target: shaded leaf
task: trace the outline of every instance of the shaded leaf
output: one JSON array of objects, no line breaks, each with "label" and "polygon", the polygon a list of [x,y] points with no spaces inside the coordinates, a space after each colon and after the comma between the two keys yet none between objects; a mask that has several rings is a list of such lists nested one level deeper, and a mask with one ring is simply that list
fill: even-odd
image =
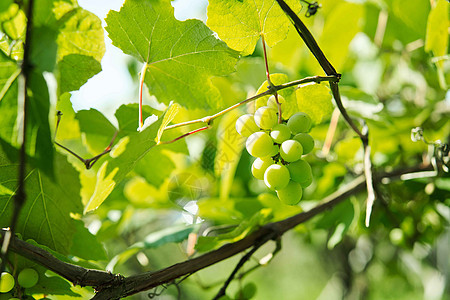
[{"label": "shaded leaf", "polygon": [[243,238],[252,232],[260,226],[264,225],[271,217],[271,209],[262,209],[254,214],[250,219],[246,219],[241,222],[230,232],[226,233],[216,236],[203,236],[199,237],[198,241],[195,248],[201,252],[209,251],[220,246],[221,244],[237,241]]},{"label": "shaded leaf", "polygon": [[[261,35],[264,35],[265,40],[270,47],[285,39],[289,29],[290,22],[281,9],[275,0],[266,1],[262,0],[214,0],[209,1],[207,25],[218,34],[220,38],[226,42],[232,49],[242,52],[242,56],[252,54]],[[300,2],[292,0],[287,2],[295,12],[299,12],[301,8]]]},{"label": "shaded leaf", "polygon": [[28,115],[27,140],[28,154],[36,158],[36,165],[49,174],[53,174],[53,170],[54,148],[49,121],[50,103],[50,96],[46,81],[41,73],[31,72],[29,76],[28,85],[29,90],[28,91],[29,96],[28,105]]},{"label": "shaded leaf", "polygon": [[114,153],[110,153],[109,159],[103,162],[97,173],[97,183],[93,194],[85,207],[84,212],[86,213],[97,208],[107,197],[118,183],[123,180],[128,173],[133,170],[139,161],[148,153],[155,150],[157,133],[161,126],[164,115],[160,116],[158,120],[141,132],[127,132],[131,123],[128,117],[131,111],[124,106],[117,110],[117,117],[119,124],[119,137],[123,135],[121,126],[125,126],[128,140],[124,148],[120,154]]},{"label": "shaded leaf", "polygon": [[[141,61],[148,64],[146,71],[145,82],[150,92],[156,96],[160,102],[169,103],[173,100],[184,106],[203,108],[217,108],[221,103],[220,93],[211,83],[209,77],[224,75],[233,72],[238,56],[235,52],[231,50],[221,41],[216,38],[211,30],[198,20],[177,21],[173,15],[173,8],[168,1],[149,1],[127,0],[119,12],[110,11],[106,19],[108,25],[106,29],[114,45],[120,48],[124,53],[132,55]],[[170,27],[170,34],[166,31]]]},{"label": "shaded leaf", "polygon": [[15,145],[17,132],[16,127],[17,111],[18,83],[17,78],[20,72],[20,70],[15,62],[9,58],[0,51],[0,127],[0,137],[6,141],[7,141]]},{"label": "shaded leaf", "polygon": [[103,246],[97,239],[95,235],[91,234],[87,228],[85,228],[84,222],[80,221],[74,221],[76,227],[76,231],[73,238],[73,242],[72,246],[70,250],[70,254],[86,260],[106,260],[107,258],[106,252]]},{"label": "shaded leaf", "polygon": [[86,142],[91,152],[97,154],[103,152],[110,143],[116,131],[116,129],[103,114],[98,111],[94,109],[88,110],[81,110],[76,113],[76,118],[79,122],[80,130],[85,134]]},{"label": "shaded leaf", "polygon": [[[50,178],[44,173],[35,167],[28,164],[25,177],[26,195],[26,201],[19,215],[16,232],[21,234],[26,239],[34,239],[39,243],[47,246],[60,253],[67,254],[71,246],[76,227],[70,214],[79,214],[82,210],[80,194],[80,186],[78,174],[62,155],[57,154],[55,158],[55,167],[56,173],[64,176],[57,176]],[[18,151],[0,139],[0,185],[14,192],[0,194],[0,227],[8,227],[12,215],[14,194],[17,188],[17,165]]]}]

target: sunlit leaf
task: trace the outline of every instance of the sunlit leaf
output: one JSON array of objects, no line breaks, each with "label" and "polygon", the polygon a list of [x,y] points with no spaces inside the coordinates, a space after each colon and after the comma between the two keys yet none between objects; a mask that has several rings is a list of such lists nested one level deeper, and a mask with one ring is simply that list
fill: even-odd
[{"label": "sunlit leaf", "polygon": [[216,174],[221,177],[221,186],[220,194],[222,199],[227,198],[229,194],[238,162],[243,148],[245,140],[238,134],[235,128],[236,121],[240,114],[236,110],[225,115],[219,124],[217,131],[217,149],[214,162],[214,169]]},{"label": "sunlit leaf", "polygon": [[314,124],[319,124],[327,120],[330,116],[333,110],[333,106],[331,101],[332,97],[328,86],[324,84],[309,84],[302,86],[296,90],[296,92],[299,110],[308,114],[311,118]]},{"label": "sunlit leaf", "polygon": [[[262,0],[214,0],[209,1],[207,25],[218,34],[220,38],[226,42],[231,48],[241,52],[245,56],[253,53],[257,42],[263,34],[267,44],[271,47],[280,41],[286,38],[289,28],[290,22],[281,9],[275,0],[266,1]],[[295,12],[299,12],[301,8],[300,1],[291,0],[287,2]]]},{"label": "sunlit leaf", "polygon": [[[172,100],[184,106],[204,108],[217,108],[221,103],[219,91],[211,85],[209,78],[213,76],[225,75],[234,71],[234,67],[237,61],[237,53],[231,50],[221,41],[216,38],[211,30],[198,20],[177,21],[173,15],[173,8],[168,1],[149,1],[127,0],[119,12],[111,11],[106,19],[108,25],[106,28],[113,43],[123,51],[148,64],[145,82],[150,92],[156,96],[158,100],[167,104]],[[169,33],[166,28],[171,28]]]}]

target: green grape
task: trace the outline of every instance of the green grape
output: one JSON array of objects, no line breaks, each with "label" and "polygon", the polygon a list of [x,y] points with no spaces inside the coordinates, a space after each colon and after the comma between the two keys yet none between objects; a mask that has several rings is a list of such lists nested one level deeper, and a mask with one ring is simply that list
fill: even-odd
[{"label": "green grape", "polygon": [[314,140],[309,134],[305,133],[298,133],[292,138],[295,140],[296,140],[301,143],[301,144],[303,148],[303,155],[310,153],[314,148]]},{"label": "green grape", "polygon": [[304,188],[308,187],[312,182],[312,171],[310,166],[309,163],[303,160],[298,160],[289,164],[287,167],[289,170],[291,178],[293,181],[297,182]]},{"label": "green grape", "polygon": [[301,200],[303,191],[302,192],[302,188],[300,184],[296,182],[291,180],[287,185],[285,188],[277,190],[276,192],[281,202],[288,205],[294,205],[298,203]]},{"label": "green grape", "polygon": [[279,144],[283,143],[284,141],[289,139],[291,135],[291,134],[290,130],[288,126],[284,124],[278,124],[274,126],[270,133],[270,135],[274,141],[275,142]]},{"label": "green grape", "polygon": [[18,281],[19,285],[25,288],[30,288],[36,285],[39,279],[39,275],[38,274],[34,269],[30,268],[26,268],[21,271],[18,276]]},{"label": "green grape", "polygon": [[249,114],[245,114],[238,118],[236,122],[236,131],[242,136],[247,137],[251,135],[253,133],[259,131],[259,129],[254,120],[254,119],[253,115]]},{"label": "green grape", "polygon": [[255,122],[258,127],[262,129],[268,130],[274,127],[277,123],[278,119],[277,115],[277,111],[273,109],[266,106],[264,106],[256,110],[254,117]]},{"label": "green grape", "polygon": [[15,282],[14,278],[10,273],[4,272],[1,274],[0,283],[0,292],[2,293],[6,293],[13,289]]},{"label": "green grape", "polygon": [[273,141],[271,137],[267,133],[263,132],[255,132],[249,136],[246,142],[246,148],[249,154],[255,157],[264,157],[270,155],[273,150]]},{"label": "green grape", "polygon": [[288,126],[293,134],[308,132],[310,129],[312,121],[308,115],[302,112],[298,113],[297,113],[290,117],[287,123]]},{"label": "green grape", "polygon": [[303,153],[303,149],[301,144],[298,141],[294,140],[286,140],[281,144],[280,149],[280,154],[283,159],[288,162],[292,162],[296,161],[300,159]]},{"label": "green grape", "polygon": [[[276,110],[277,112],[278,110],[278,106],[276,102],[275,96],[273,94],[272,97],[271,95],[267,101],[267,106]],[[281,109],[283,113],[284,112],[286,104],[286,101],[284,97],[280,95],[278,95],[278,101],[281,105]]]},{"label": "green grape", "polygon": [[264,178],[264,174],[266,170],[269,166],[273,164],[273,160],[269,157],[269,159],[268,160],[267,157],[264,159],[258,158],[253,162],[251,170],[254,177],[260,180],[263,180]]},{"label": "green grape", "polygon": [[276,190],[284,188],[288,183],[290,179],[289,170],[283,165],[273,164],[267,168],[264,174],[264,181],[267,187],[271,189],[275,189]]},{"label": "green grape", "polygon": [[273,144],[272,148],[270,150],[269,154],[266,156],[271,157],[272,157],[278,154],[279,152],[279,147],[277,145]]},{"label": "green grape", "polygon": [[274,208],[279,206],[279,201],[276,195],[268,193],[262,193],[257,196],[257,199],[263,206],[271,208]]}]

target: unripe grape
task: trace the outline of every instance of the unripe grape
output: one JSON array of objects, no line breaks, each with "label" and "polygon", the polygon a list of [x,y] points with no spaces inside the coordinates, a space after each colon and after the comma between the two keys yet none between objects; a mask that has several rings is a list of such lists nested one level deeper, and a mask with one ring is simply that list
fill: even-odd
[{"label": "unripe grape", "polygon": [[306,114],[302,112],[299,112],[290,117],[287,123],[288,126],[293,134],[308,132],[310,130],[311,124],[311,118]]},{"label": "unripe grape", "polygon": [[[278,106],[274,95],[271,95],[267,101],[267,106],[276,110],[277,112],[278,110]],[[283,113],[284,110],[286,105],[286,101],[284,97],[280,95],[278,95],[278,101],[281,105],[281,109]]]},{"label": "unripe grape", "polygon": [[275,189],[275,190],[284,188],[289,182],[290,178],[289,172],[287,168],[283,165],[273,164],[267,168],[264,174],[264,181],[267,187],[271,189]]},{"label": "unripe grape", "polygon": [[14,278],[10,273],[4,272],[2,274],[1,272],[0,283],[0,292],[2,293],[6,293],[13,289],[15,282]]},{"label": "unripe grape", "polygon": [[253,133],[259,131],[259,127],[255,123],[253,115],[249,114],[245,114],[238,118],[236,122],[236,130],[241,136],[248,137]]},{"label": "unripe grape", "polygon": [[276,110],[273,109],[266,106],[264,106],[256,110],[254,117],[255,122],[258,127],[267,130],[273,128],[277,123],[278,119],[277,115]]},{"label": "unripe grape", "polygon": [[278,154],[279,153],[279,149],[278,145],[276,145],[274,144],[268,156],[271,157],[272,157]]},{"label": "unripe grape", "polygon": [[276,192],[281,202],[288,205],[294,205],[298,203],[301,200],[302,196],[302,188],[300,184],[296,182],[291,180],[287,185],[285,188],[277,190]]},{"label": "unripe grape", "polygon": [[18,281],[19,285],[25,288],[30,288],[36,285],[39,279],[39,275],[38,274],[35,270],[30,268],[26,268],[21,271],[18,276]]},{"label": "unripe grape", "polygon": [[305,133],[298,133],[292,138],[295,140],[296,140],[301,143],[301,144],[303,148],[303,155],[310,153],[314,148],[314,140],[309,134]]},{"label": "unripe grape", "polygon": [[293,181],[297,182],[304,188],[308,187],[312,182],[312,171],[310,166],[309,163],[303,160],[297,160],[297,161],[290,163],[287,167],[290,173],[290,176]]},{"label": "unripe grape", "polygon": [[300,159],[303,153],[303,149],[301,144],[298,141],[294,140],[286,140],[281,144],[280,149],[280,154],[283,159],[288,162],[292,162],[296,161]]},{"label": "unripe grape", "polygon": [[255,157],[263,157],[267,156],[273,152],[273,141],[271,137],[265,132],[255,132],[249,136],[246,142],[246,147],[249,154]]},{"label": "unripe grape", "polygon": [[270,135],[274,141],[275,142],[279,144],[283,143],[284,141],[289,139],[291,135],[291,134],[290,130],[288,126],[284,124],[278,124],[276,125],[275,125],[270,133]]},{"label": "unripe grape", "polygon": [[273,164],[273,160],[270,158],[265,160],[260,158],[258,158],[253,162],[251,170],[254,177],[260,180],[263,180],[264,178],[264,174],[267,168]]}]

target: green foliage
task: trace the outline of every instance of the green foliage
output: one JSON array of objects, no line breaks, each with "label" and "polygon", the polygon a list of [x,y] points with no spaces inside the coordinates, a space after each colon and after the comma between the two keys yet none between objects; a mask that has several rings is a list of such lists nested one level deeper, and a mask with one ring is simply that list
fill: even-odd
[{"label": "green foliage", "polygon": [[[151,93],[155,95],[160,101],[167,104],[174,99],[183,106],[195,108],[216,108],[221,107],[220,96],[217,90],[210,82],[210,77],[229,74],[234,71],[234,67],[237,61],[237,54],[226,47],[224,43],[213,36],[213,32],[201,22],[197,20],[177,21],[173,15],[173,9],[168,1],[147,1],[127,0],[119,12],[110,11],[106,20],[108,25],[106,28],[113,43],[127,54],[132,55],[142,62],[147,64],[145,81]],[[167,33],[167,28],[171,28],[170,34]],[[139,32],[135,30],[136,26],[140,28]]]},{"label": "green foliage", "polygon": [[[231,0],[233,1],[221,0],[211,0],[208,6],[208,18],[207,25],[219,35],[219,37],[227,43],[229,47],[240,52],[245,56],[253,53],[258,40],[263,36],[268,45],[271,47],[285,38],[289,29],[289,20],[285,18],[282,9],[277,5],[275,0],[269,1]],[[298,12],[301,7],[299,1],[286,1],[290,4],[294,11]]]},{"label": "green foliage", "polygon": [[[26,198],[14,230],[23,241],[46,250],[60,260],[85,267],[112,270],[125,276],[157,270],[239,240],[271,222],[283,220],[311,208],[363,174],[363,148],[360,139],[341,117],[330,120],[335,104],[327,82],[296,85],[278,90],[282,105],[282,123],[301,111],[311,116],[304,128],[292,131],[309,131],[299,141],[307,157],[278,148],[287,139],[296,139],[290,130],[277,140],[278,119],[274,117],[278,109],[270,94],[223,113],[219,110],[269,90],[261,35],[268,47],[267,63],[272,84],[279,85],[323,72],[275,0],[209,0],[206,24],[198,20],[177,21],[170,0],[126,0],[119,11],[109,11],[105,28],[114,45],[130,56],[130,71],[143,62],[143,79],[152,97],[152,106],[143,105],[142,113],[147,122],[138,132],[138,104],[114,104],[96,109],[74,111],[71,95],[102,69],[100,63],[105,51],[103,27],[100,18],[80,7],[75,0],[40,0],[35,2],[31,36],[26,39],[26,1],[1,0],[0,11],[0,227],[10,227],[18,184],[17,173],[23,125],[23,95],[27,94],[26,171],[25,178]],[[445,241],[450,206],[448,160],[443,144],[449,144],[450,126],[448,90],[448,1],[393,0],[371,1],[320,0],[318,13],[306,19],[307,6],[293,0],[287,2],[305,23],[340,76],[339,88],[344,106],[358,128],[367,127],[377,194],[370,228],[364,227],[366,192],[355,192],[340,204],[292,230],[281,241],[281,253],[272,261],[274,246],[270,241],[249,260],[228,289],[224,299],[338,299],[362,295],[369,299],[444,299],[449,290],[443,278],[447,257]],[[33,262],[13,253],[7,259],[7,271],[17,277],[22,269],[33,268],[40,276],[37,285],[24,289],[16,288],[2,296],[62,299],[93,297],[93,289],[77,287]],[[234,268],[240,257],[203,270],[181,283],[181,295],[172,287],[163,292],[185,299],[211,299]],[[247,131],[238,129],[247,138],[256,132],[266,140],[249,152],[269,156],[255,161],[244,149],[244,139],[236,130],[236,120],[244,114],[252,117],[264,105],[272,108],[270,116],[262,113],[258,122],[264,131],[251,122]],[[431,161],[437,161],[433,171],[378,181],[380,174],[424,165]],[[276,192],[269,190],[262,180],[269,165],[284,162],[289,172],[265,180],[281,189]],[[21,76],[23,59],[30,63],[26,91]],[[422,127],[423,138],[411,141],[411,128]],[[30,42],[29,58],[24,57],[24,42]],[[165,127],[184,122],[190,123],[170,130]],[[208,130],[189,134],[206,125]],[[115,111],[115,120],[107,113]],[[265,268],[253,268],[258,262]]]}]

